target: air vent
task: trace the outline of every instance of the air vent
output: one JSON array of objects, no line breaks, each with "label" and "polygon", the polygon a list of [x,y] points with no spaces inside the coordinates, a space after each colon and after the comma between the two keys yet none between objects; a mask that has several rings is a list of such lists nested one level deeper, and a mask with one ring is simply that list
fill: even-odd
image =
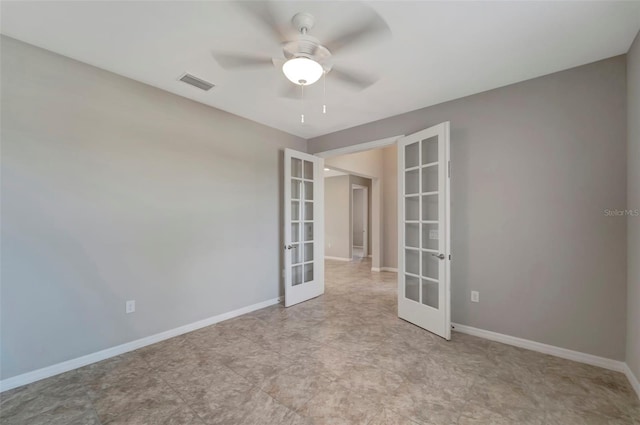
[{"label": "air vent", "polygon": [[208,82],[192,75],[187,73],[183,74],[179,80],[186,83],[205,91],[207,91],[214,87],[214,84]]}]

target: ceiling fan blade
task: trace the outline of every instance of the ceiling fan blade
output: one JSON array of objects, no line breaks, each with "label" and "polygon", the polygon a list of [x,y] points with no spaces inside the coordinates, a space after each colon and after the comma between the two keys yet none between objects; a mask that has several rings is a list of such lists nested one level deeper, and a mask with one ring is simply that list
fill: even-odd
[{"label": "ceiling fan blade", "polygon": [[335,79],[354,87],[358,90],[363,90],[375,83],[379,79],[374,76],[353,71],[340,68],[334,66],[331,70],[327,75],[327,77]]},{"label": "ceiling fan blade", "polygon": [[287,42],[287,37],[278,22],[272,10],[270,2],[262,0],[264,1],[239,1],[233,2],[237,5],[246,13],[261,23],[264,28],[268,30],[271,36],[279,43]]},{"label": "ceiling fan blade", "polygon": [[301,100],[301,87],[288,81],[283,83],[279,89],[278,94],[279,97],[297,100]]},{"label": "ceiling fan blade", "polygon": [[231,53],[213,52],[212,54],[214,58],[222,68],[227,69],[248,68],[252,68],[268,66],[273,66],[272,58],[266,57],[248,55]]},{"label": "ceiling fan blade", "polygon": [[367,16],[356,22],[341,34],[323,44],[334,54],[342,49],[350,47],[359,44],[364,44],[373,42],[377,39],[390,36],[391,32],[385,21],[375,11],[370,11]]},{"label": "ceiling fan blade", "polygon": [[282,58],[278,58],[274,57],[273,59],[272,57],[272,62],[273,66],[279,69],[282,69],[283,65],[287,62],[287,59]]}]

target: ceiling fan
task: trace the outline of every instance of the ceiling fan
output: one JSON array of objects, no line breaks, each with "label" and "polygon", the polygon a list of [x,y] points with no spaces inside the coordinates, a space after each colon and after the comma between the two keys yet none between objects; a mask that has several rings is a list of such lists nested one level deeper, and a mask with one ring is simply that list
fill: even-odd
[{"label": "ceiling fan", "polygon": [[234,53],[214,52],[213,56],[223,69],[253,68],[267,66],[274,66],[281,69],[288,80],[296,85],[288,84],[280,94],[285,97],[294,97],[297,86],[307,86],[316,82],[323,76],[342,82],[358,90],[364,89],[375,83],[378,78],[368,73],[346,69],[335,64],[333,54],[359,44],[363,44],[390,35],[390,29],[382,18],[372,10],[364,10],[360,17],[345,31],[323,42],[309,34],[315,23],[314,15],[306,12],[296,13],[290,21],[298,35],[293,39],[280,27],[267,2],[251,2],[239,1],[238,5],[269,30],[270,34],[282,47],[283,57],[256,56]]}]

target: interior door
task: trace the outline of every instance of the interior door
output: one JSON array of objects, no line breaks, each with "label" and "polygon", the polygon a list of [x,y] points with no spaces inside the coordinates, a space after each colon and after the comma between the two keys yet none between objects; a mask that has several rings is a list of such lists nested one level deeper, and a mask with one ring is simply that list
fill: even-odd
[{"label": "interior door", "polygon": [[324,162],[322,158],[286,148],[284,167],[284,207],[285,291],[285,306],[288,307],[318,296],[324,293],[324,187],[323,171]]},{"label": "interior door", "polygon": [[398,233],[398,316],[446,339],[450,340],[450,196],[450,154],[449,121],[404,137],[398,141],[398,192],[399,198]]}]

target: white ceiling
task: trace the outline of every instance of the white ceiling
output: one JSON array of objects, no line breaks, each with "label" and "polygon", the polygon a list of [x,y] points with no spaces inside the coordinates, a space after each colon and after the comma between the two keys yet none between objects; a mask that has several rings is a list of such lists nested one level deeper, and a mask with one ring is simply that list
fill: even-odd
[{"label": "white ceiling", "polygon": [[[305,138],[309,138],[609,57],[626,53],[640,26],[640,2],[470,2],[380,1],[368,3],[315,1],[293,2],[273,2],[273,8],[284,26],[295,12],[306,11],[315,15],[317,23],[311,33],[322,41],[346,26],[363,8],[372,7],[385,19],[393,36],[377,44],[344,51],[335,57],[336,62],[349,68],[369,70],[382,78],[364,91],[356,92],[327,79],[327,115],[321,115],[322,84],[317,84],[307,89],[305,126],[299,123],[300,101],[276,97],[285,78],[278,69],[225,71],[213,59],[210,52],[218,50],[281,56],[279,45],[266,35],[266,31],[232,3],[217,1],[201,2],[165,1],[145,2],[15,2],[1,1],[1,32],[12,37]],[[209,92],[203,92],[176,80],[185,70],[218,85]]]}]

